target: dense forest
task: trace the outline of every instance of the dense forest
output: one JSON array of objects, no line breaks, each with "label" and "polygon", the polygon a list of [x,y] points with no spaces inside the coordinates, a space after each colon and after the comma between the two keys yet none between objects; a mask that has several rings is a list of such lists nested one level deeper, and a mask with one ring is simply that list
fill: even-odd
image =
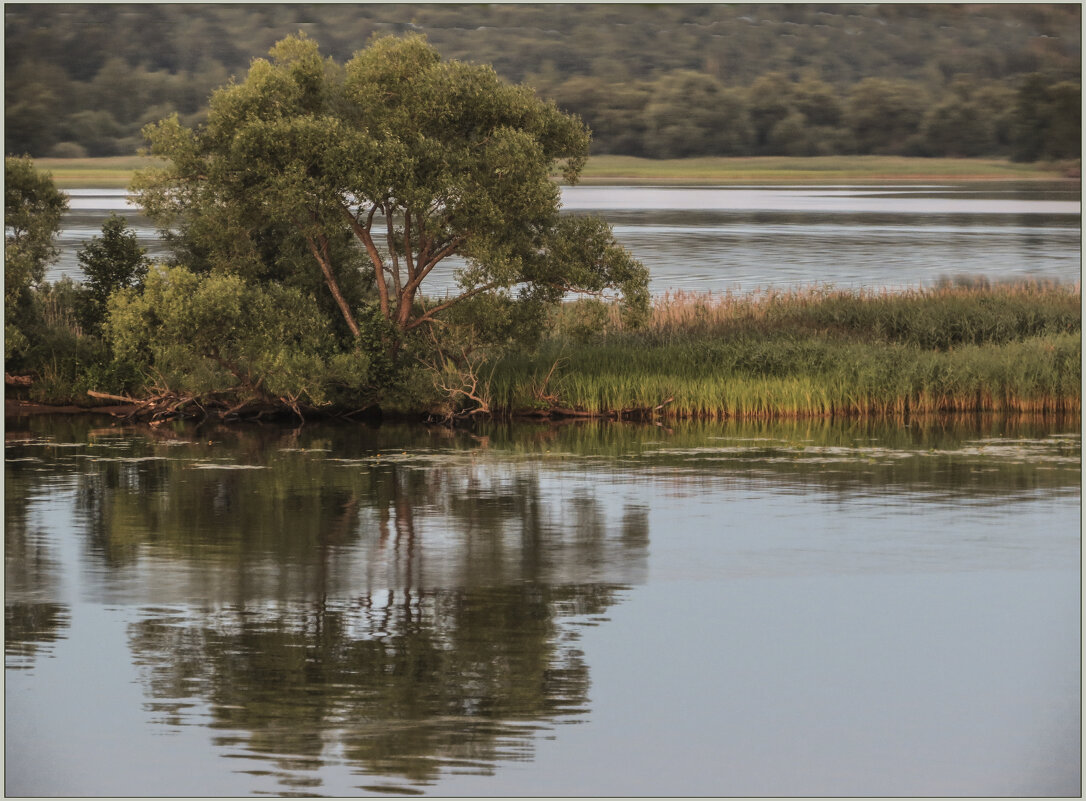
[{"label": "dense forest", "polygon": [[423,33],[444,57],[492,65],[503,79],[531,84],[540,95],[581,116],[593,131],[593,152],[664,158],[704,155],[813,155],[883,153],[924,156],[1007,156],[1024,161],[1078,158],[1081,144],[1080,4],[923,5],[919,4],[671,5],[469,5],[219,4],[209,5],[5,4],[5,151],[36,156],[132,155],[144,144],[142,126],[177,112],[184,125],[200,123],[210,92],[245,70],[283,36],[304,30],[333,60],[344,60],[376,34]]}]

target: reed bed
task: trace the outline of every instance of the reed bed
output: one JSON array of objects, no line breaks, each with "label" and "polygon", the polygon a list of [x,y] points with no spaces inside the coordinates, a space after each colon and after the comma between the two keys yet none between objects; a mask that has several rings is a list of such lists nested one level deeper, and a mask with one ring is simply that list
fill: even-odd
[{"label": "reed bed", "polygon": [[636,330],[627,327],[616,307],[594,302],[567,305],[557,315],[549,336],[533,354],[509,355],[495,365],[490,385],[492,408],[507,414],[558,407],[602,416],[634,412],[672,417],[737,418],[890,415],[936,412],[1078,412],[1081,407],[1081,304],[1079,288],[1045,284],[1003,286],[949,285],[906,292],[846,292],[816,288],[749,295],[677,294],[658,298],[649,320]]},{"label": "reed bed", "polygon": [[[990,285],[987,281],[960,279],[933,287],[899,291],[877,290],[841,290],[816,286],[786,290],[768,289],[750,293],[672,292],[655,299],[649,319],[636,332],[639,337],[654,340],[778,332],[893,341],[943,349],[957,345],[1012,341],[1026,337],[1078,331],[1081,326],[1080,286],[1036,281]],[[617,305],[590,301],[567,303],[558,312],[550,329],[556,337],[581,339],[630,332]]]}]

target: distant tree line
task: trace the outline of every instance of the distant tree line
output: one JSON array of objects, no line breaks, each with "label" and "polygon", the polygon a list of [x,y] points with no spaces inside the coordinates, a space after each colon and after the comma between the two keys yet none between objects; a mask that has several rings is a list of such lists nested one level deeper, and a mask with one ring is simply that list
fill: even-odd
[{"label": "distant tree line", "polygon": [[575,77],[541,89],[564,108],[582,116],[593,129],[594,152],[661,158],[720,156],[879,154],[956,157],[1007,156],[1023,161],[1078,158],[1081,145],[1080,84],[1069,81],[1053,81],[1036,73],[1011,82],[978,81],[968,76],[958,77],[938,93],[920,82],[869,77],[842,90],[816,78],[792,79],[777,71],[757,78],[750,86],[730,88],[708,74],[677,70],[654,81],[610,85],[592,77]]},{"label": "distant tree line", "polygon": [[870,153],[941,156],[1009,156],[1021,160],[1076,158],[1080,152],[1081,6],[1076,4],[902,5],[466,5],[9,5],[5,6],[5,129],[7,153],[38,156],[127,155],[142,147],[141,127],[175,112],[190,127],[205,119],[207,97],[285,35],[305,30],[334,59],[345,59],[376,33],[422,32],[444,57],[491,64],[504,79],[531,84],[544,97],[581,116],[593,131],[593,152],[664,158],[703,155],[804,155]]}]

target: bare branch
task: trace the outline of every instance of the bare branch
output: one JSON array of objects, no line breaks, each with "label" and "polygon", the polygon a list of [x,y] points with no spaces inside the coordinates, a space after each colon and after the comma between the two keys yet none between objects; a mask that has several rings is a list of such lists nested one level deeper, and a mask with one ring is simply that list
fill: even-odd
[{"label": "bare branch", "polygon": [[[478,355],[473,356],[471,346],[465,345],[460,346],[460,357],[455,365],[452,359],[447,358],[432,328],[429,332],[437,355],[437,361],[420,360],[432,371],[435,387],[447,395],[451,403],[444,417],[446,423],[451,422],[454,418],[471,416],[491,413],[490,378],[483,381],[480,376],[480,370],[486,363],[485,357]],[[474,408],[457,410],[464,400],[475,404]]]}]

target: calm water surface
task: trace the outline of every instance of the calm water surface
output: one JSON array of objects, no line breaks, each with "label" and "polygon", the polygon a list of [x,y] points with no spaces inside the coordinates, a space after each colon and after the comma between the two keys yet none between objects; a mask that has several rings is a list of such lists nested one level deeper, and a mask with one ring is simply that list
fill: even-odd
[{"label": "calm water surface", "polygon": [[8,420],[5,476],[6,790],[9,795],[191,795],[427,793],[441,795],[871,795],[1080,795],[1080,440],[1078,422],[931,421],[885,426],[874,423],[486,426],[469,433],[393,426],[307,425],[302,428],[122,427],[105,418]]},{"label": "calm water surface", "polygon": [[[843,288],[910,288],[964,275],[994,279],[1055,279],[1069,284],[1081,279],[1081,202],[1079,184],[1024,183],[944,184],[925,186],[719,187],[629,187],[583,186],[563,189],[563,207],[571,213],[597,213],[613,224],[616,237],[650,269],[652,291],[741,291],[828,283]],[[85,241],[98,234],[110,210],[129,215],[140,239],[154,255],[162,252],[155,230],[126,203],[123,190],[74,190],[59,241],[64,253],[48,274],[49,279],[80,274],[76,254]],[[451,260],[428,278],[429,293],[440,294],[453,287],[458,262]]]}]

